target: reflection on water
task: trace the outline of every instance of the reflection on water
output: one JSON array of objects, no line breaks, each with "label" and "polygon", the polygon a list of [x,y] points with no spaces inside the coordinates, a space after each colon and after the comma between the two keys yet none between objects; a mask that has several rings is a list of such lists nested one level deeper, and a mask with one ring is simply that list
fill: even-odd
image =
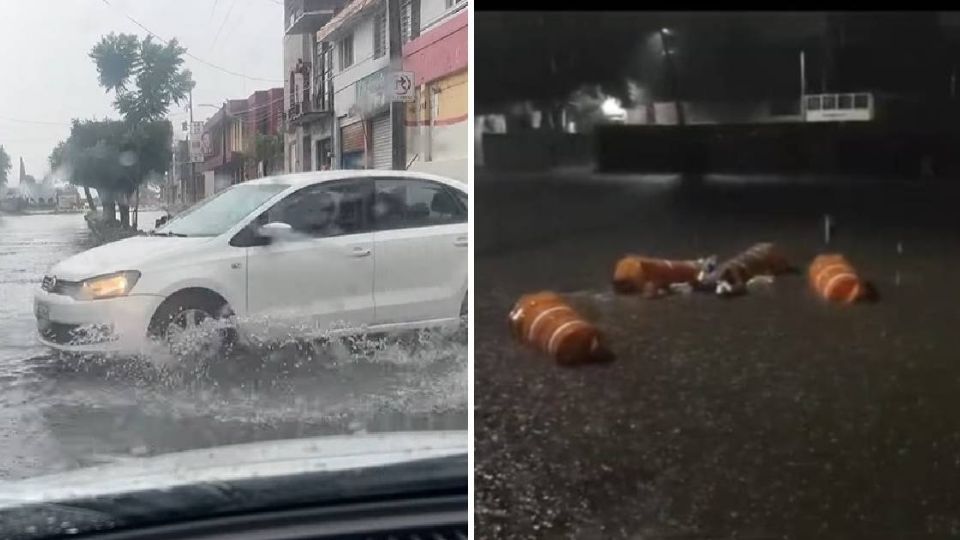
[{"label": "reflection on water", "polygon": [[[465,332],[431,331],[392,337],[363,337],[325,342],[307,342],[291,339],[269,344],[246,344],[221,355],[214,328],[200,327],[197,334],[182,336],[176,357],[162,346],[137,359],[52,354],[36,343],[31,294],[48,268],[57,261],[92,245],[81,215],[0,216],[0,479],[12,479],[130,458],[217,445],[317,435],[417,429],[466,429],[467,361]],[[141,223],[151,223],[158,217],[143,213]]]}]

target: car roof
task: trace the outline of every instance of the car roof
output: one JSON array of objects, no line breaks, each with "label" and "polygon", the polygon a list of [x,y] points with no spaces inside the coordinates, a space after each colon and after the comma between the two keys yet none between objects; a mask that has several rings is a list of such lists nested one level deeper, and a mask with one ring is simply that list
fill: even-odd
[{"label": "car roof", "polygon": [[296,188],[332,181],[359,178],[408,178],[430,180],[444,184],[466,192],[466,184],[446,177],[420,172],[393,170],[378,170],[364,169],[362,170],[343,170],[315,171],[280,175],[267,177],[247,181],[243,184],[261,185],[268,184],[281,184]]}]

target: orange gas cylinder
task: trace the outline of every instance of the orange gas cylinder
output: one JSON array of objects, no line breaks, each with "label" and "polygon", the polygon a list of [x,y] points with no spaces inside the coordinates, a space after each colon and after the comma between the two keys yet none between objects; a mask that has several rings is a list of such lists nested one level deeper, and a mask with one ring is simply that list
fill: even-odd
[{"label": "orange gas cylinder", "polygon": [[700,261],[692,260],[676,261],[652,258],[635,255],[628,255],[619,260],[616,265],[612,282],[615,291],[622,294],[638,292],[644,292],[650,294],[667,289],[670,285],[684,283],[695,284],[702,266]]},{"label": "orange gas cylinder", "polygon": [[841,254],[823,254],[816,257],[811,264],[809,270],[809,279],[812,287],[816,293],[827,300],[850,303],[865,299],[870,296],[871,287],[860,278],[853,267]]},{"label": "orange gas cylinder", "polygon": [[519,299],[510,313],[509,320],[514,337],[519,341],[548,354],[560,365],[571,365],[602,361],[610,358],[611,354],[602,343],[602,336],[595,326],[585,320],[577,313],[556,293],[547,291],[538,293],[525,295]]},{"label": "orange gas cylinder", "polygon": [[773,276],[789,272],[791,267],[787,259],[777,246],[771,243],[759,243],[718,265],[711,270],[705,270],[704,274],[700,276],[699,283],[702,288],[715,288],[717,294],[724,296],[740,294],[747,292],[747,283],[753,278],[759,276]]}]

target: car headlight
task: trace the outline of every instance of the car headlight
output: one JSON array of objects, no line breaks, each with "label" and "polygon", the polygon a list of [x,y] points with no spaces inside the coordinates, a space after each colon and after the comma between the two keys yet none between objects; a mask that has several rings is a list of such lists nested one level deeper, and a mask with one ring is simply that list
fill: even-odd
[{"label": "car headlight", "polygon": [[140,276],[140,272],[136,271],[123,271],[90,278],[80,282],[80,286],[75,289],[74,298],[80,300],[90,300],[110,298],[127,295],[132,289],[137,282]]}]

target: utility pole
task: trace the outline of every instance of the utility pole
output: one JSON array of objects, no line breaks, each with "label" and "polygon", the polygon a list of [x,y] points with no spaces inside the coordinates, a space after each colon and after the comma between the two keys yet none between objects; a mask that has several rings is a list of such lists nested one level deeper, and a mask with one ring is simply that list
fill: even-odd
[{"label": "utility pole", "polygon": [[671,89],[674,99],[676,117],[678,125],[685,125],[685,115],[679,90],[678,80],[675,66],[670,48],[667,44],[667,36],[670,32],[665,28],[661,28],[659,31],[665,62],[671,84]]},{"label": "utility pole", "polygon": [[190,123],[188,131],[188,158],[190,161],[190,174],[189,185],[191,188],[191,202],[196,202],[196,192],[195,165],[192,152],[193,148],[193,138],[194,122],[193,111],[192,92],[193,84],[191,84],[188,101],[189,105],[189,119]]},{"label": "utility pole", "polygon": [[806,109],[806,101],[805,97],[806,89],[806,81],[805,58],[805,51],[801,50],[799,60],[800,58],[800,107],[801,121],[806,121],[806,117],[805,113]]},{"label": "utility pole", "polygon": [[[406,170],[406,103],[392,100],[389,106],[390,108],[392,132],[392,170]],[[387,0],[388,36],[388,47],[390,62],[389,72],[394,73],[402,70],[402,48],[400,0]],[[393,89],[389,89],[388,93],[393,94]],[[387,81],[393,81],[392,76]],[[385,93],[388,88],[384,88]]]}]

